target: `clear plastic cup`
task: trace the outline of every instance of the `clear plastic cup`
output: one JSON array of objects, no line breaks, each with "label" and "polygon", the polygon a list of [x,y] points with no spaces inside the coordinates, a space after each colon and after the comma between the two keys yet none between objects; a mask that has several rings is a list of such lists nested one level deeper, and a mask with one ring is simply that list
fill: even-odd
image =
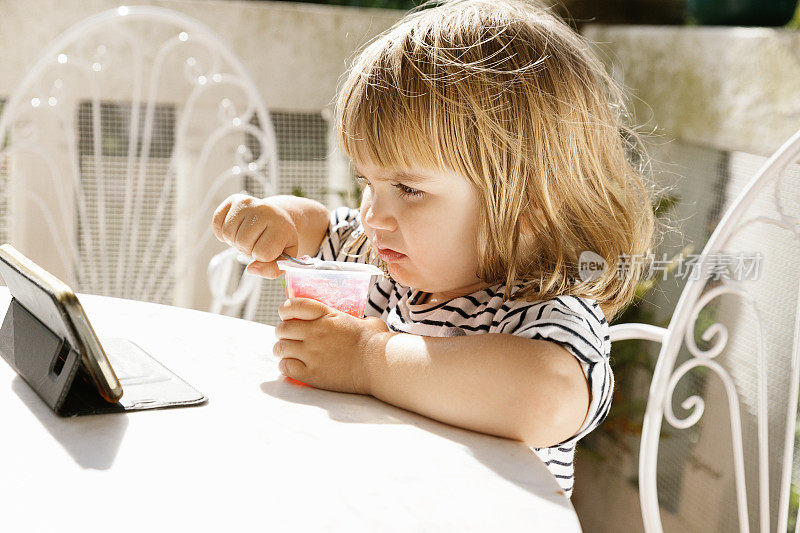
[{"label": "clear plastic cup", "polygon": [[358,318],[363,317],[369,289],[374,276],[383,274],[377,266],[359,263],[318,261],[316,266],[304,266],[288,261],[277,261],[278,267],[285,272],[287,294],[289,298],[299,297],[310,298],[321,302],[329,306]]}]

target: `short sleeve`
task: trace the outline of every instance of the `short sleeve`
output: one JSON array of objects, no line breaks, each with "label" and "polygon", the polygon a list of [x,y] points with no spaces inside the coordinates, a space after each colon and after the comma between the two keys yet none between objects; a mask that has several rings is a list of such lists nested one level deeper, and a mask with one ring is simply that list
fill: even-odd
[{"label": "short sleeve", "polygon": [[592,299],[569,296],[562,296],[543,302],[520,302],[509,310],[500,322],[497,331],[533,339],[547,340],[561,345],[579,361],[586,377],[591,395],[590,404],[586,418],[577,433],[563,442],[576,441],[589,433],[603,421],[609,412],[614,385],[613,374],[609,363],[610,341],[608,325],[603,313],[598,304]]},{"label": "short sleeve", "polygon": [[315,257],[330,261],[342,261],[366,263],[368,258],[369,244],[366,239],[360,239],[363,235],[363,231],[358,210],[345,207],[340,207],[331,211],[329,221],[329,227],[317,253]]}]

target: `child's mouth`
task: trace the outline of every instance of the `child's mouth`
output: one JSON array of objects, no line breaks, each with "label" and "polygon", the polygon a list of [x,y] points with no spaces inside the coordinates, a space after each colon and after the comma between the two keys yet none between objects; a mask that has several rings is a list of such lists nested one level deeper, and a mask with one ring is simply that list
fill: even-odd
[{"label": "child's mouth", "polygon": [[381,258],[386,262],[397,262],[407,257],[405,255],[396,251],[387,248],[383,249],[379,248],[379,253]]}]

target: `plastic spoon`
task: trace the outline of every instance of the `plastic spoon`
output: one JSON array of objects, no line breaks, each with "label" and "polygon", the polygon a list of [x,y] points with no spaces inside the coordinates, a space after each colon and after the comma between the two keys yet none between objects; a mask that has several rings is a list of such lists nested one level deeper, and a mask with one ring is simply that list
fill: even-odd
[{"label": "plastic spoon", "polygon": [[307,262],[300,259],[294,257],[290,255],[285,252],[282,252],[280,256],[291,261],[298,264],[305,266],[314,266],[313,260],[312,262]]}]

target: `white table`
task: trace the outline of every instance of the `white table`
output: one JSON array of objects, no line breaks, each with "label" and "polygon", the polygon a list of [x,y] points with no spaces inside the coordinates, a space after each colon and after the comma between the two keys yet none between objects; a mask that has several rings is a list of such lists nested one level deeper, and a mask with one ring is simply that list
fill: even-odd
[{"label": "white table", "polygon": [[[280,375],[271,353],[273,327],[203,312],[105,297],[79,295],[82,303],[100,338],[130,338],[209,398],[205,406],[68,418],[57,417],[3,359],[0,366],[0,531],[286,531],[560,531],[581,530],[574,510],[543,463],[521,443],[456,428],[395,407],[366,396],[330,392],[292,384]],[[7,289],[0,286],[0,314],[4,314],[10,299]]]}]

